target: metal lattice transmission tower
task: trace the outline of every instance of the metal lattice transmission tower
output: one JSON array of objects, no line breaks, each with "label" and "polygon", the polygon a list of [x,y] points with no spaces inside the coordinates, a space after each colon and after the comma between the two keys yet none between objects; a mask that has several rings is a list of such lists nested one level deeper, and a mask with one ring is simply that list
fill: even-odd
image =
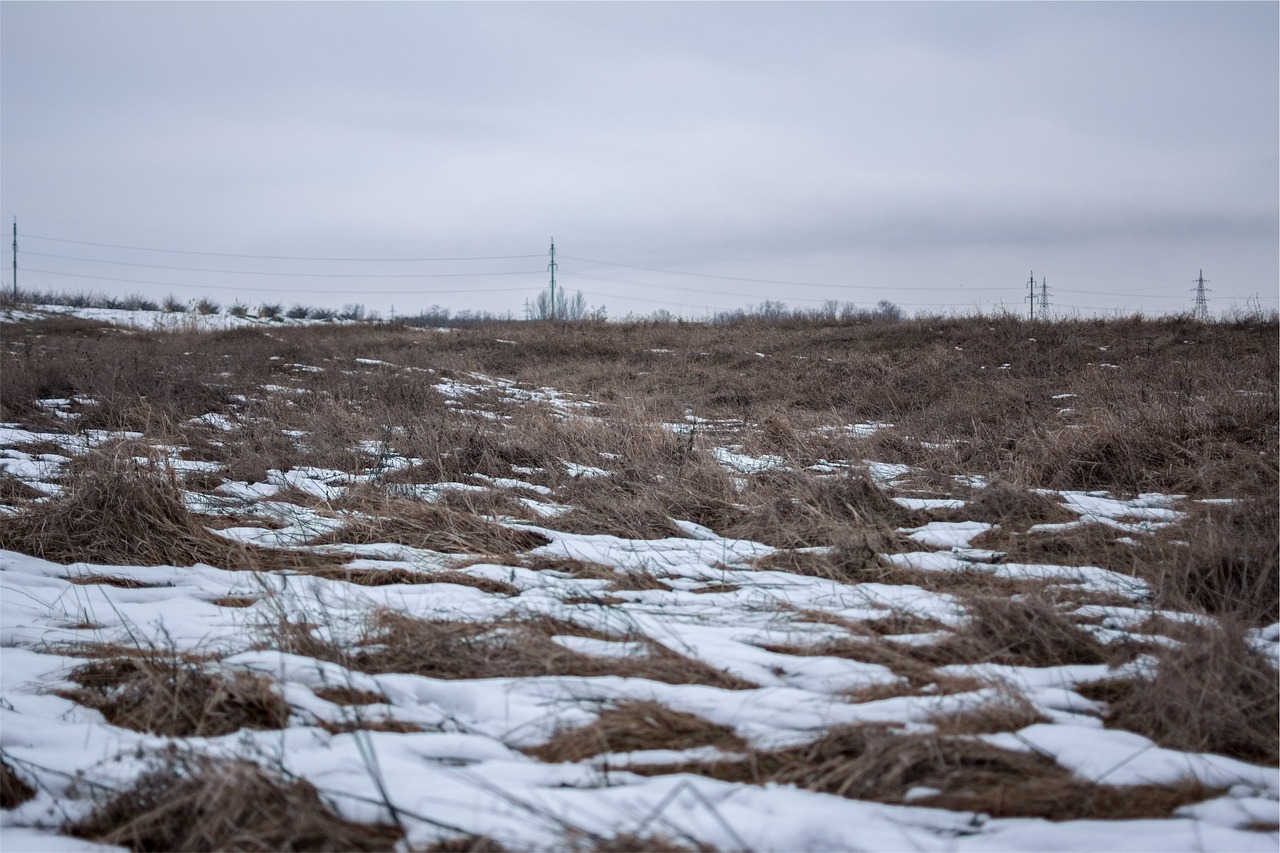
[{"label": "metal lattice transmission tower", "polygon": [[1196,285],[1196,295],[1195,306],[1193,312],[1193,317],[1198,320],[1204,321],[1208,319],[1208,310],[1206,293],[1208,289],[1204,286],[1209,282],[1203,276],[1203,271],[1201,268],[1199,276],[1195,281]]},{"label": "metal lattice transmission tower", "polygon": [[551,319],[555,319],[557,311],[556,308],[556,295],[555,291],[556,287],[555,276],[557,265],[555,261],[555,252],[554,239],[552,236],[550,244],[550,262],[548,266],[550,273],[550,307]]},{"label": "metal lattice transmission tower", "polygon": [[1039,307],[1042,319],[1046,317],[1049,306],[1049,293],[1047,289],[1047,279],[1043,277],[1040,284]]}]

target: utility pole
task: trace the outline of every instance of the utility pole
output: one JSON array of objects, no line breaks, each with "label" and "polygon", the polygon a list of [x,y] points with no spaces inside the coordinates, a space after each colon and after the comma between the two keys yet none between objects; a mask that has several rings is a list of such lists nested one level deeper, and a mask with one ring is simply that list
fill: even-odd
[{"label": "utility pole", "polygon": [[1196,284],[1196,296],[1195,307],[1193,313],[1193,317],[1198,320],[1207,321],[1208,317],[1207,299],[1206,294],[1207,290],[1205,286],[1208,280],[1204,279],[1203,274],[1203,270],[1201,269],[1198,279],[1194,280]]},{"label": "utility pole", "polygon": [[552,262],[546,266],[552,273],[552,320],[556,319],[556,238],[552,237]]},{"label": "utility pole", "polygon": [[1032,270],[1028,283],[1029,289],[1029,295],[1025,298],[1029,303],[1029,319],[1034,321],[1034,312],[1036,299],[1034,273]]},{"label": "utility pole", "polygon": [[15,215],[13,225],[13,241],[12,246],[13,256],[12,260],[13,266],[12,270],[13,274],[13,298],[16,305],[18,296],[17,269],[17,252],[18,248],[17,239],[17,224]]},{"label": "utility pole", "polygon": [[1047,279],[1042,277],[1041,283],[1039,307],[1042,319],[1046,318],[1049,305],[1047,286]]}]

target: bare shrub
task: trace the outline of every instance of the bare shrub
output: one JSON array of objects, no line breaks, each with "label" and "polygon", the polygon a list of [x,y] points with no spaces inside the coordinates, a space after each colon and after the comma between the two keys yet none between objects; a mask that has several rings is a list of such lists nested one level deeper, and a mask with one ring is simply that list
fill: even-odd
[{"label": "bare shrub", "polygon": [[138,851],[207,851],[230,850],[272,851],[391,850],[404,834],[399,827],[358,824],[335,815],[312,784],[302,780],[287,780],[247,761],[170,753],[167,759],[138,778],[132,786],[100,804],[87,817],[62,827],[69,834]]},{"label": "bare shrub", "polygon": [[210,673],[197,661],[170,654],[144,650],[132,656],[97,660],[74,669],[68,677],[82,687],[59,694],[100,711],[111,725],[172,737],[214,737],[243,729],[279,729],[287,723],[290,710],[265,677],[242,672],[232,674]]}]

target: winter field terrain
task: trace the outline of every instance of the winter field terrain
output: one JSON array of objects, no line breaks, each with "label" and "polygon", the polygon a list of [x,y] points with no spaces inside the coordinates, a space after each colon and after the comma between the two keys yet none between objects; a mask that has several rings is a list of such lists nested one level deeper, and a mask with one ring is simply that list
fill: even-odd
[{"label": "winter field terrain", "polygon": [[830,322],[491,324],[463,330],[412,329],[390,324],[254,322],[208,330],[101,313],[83,318],[15,308],[0,316],[0,746],[3,777],[0,849],[19,850],[1099,850],[1274,851],[1280,841],[1277,326],[1272,322],[1199,323],[1184,318],[1029,322],[1009,317]]}]

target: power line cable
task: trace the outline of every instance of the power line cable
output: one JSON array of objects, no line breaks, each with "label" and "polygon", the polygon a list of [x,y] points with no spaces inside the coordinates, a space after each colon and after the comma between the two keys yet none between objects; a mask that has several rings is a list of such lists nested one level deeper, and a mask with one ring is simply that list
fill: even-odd
[{"label": "power line cable", "polygon": [[[25,240],[42,240],[60,243],[161,253],[254,259],[311,261],[360,262],[433,262],[520,259],[541,258],[541,254],[441,257],[398,258],[338,257],[270,255],[201,251],[145,247],[47,237],[36,235],[24,235]],[[45,255],[49,257],[63,257],[54,255]]]},{"label": "power line cable", "polygon": [[62,255],[29,251],[22,254],[39,257],[142,268],[231,275],[337,278],[431,278],[470,277],[494,275],[537,275],[540,271],[469,272],[457,273],[317,273],[213,269],[151,264]]},{"label": "power line cable", "polygon": [[521,237],[487,238],[389,238],[367,237],[358,238],[325,236],[305,237],[282,235],[251,235],[165,229],[143,228],[134,226],[110,225],[47,219],[36,217],[24,217],[24,221],[64,226],[145,233],[169,234],[187,236],[228,238],[232,239],[266,241],[317,242],[332,243],[336,242],[357,243],[379,242],[388,243],[507,243],[515,242],[534,243],[540,242],[541,238]]},{"label": "power line cable", "polygon": [[[73,273],[18,266],[21,271],[76,278],[148,285],[164,287],[206,290],[233,291],[242,292],[246,290],[268,293],[287,293],[302,296],[315,293],[338,294],[352,294],[351,289],[309,289],[305,291],[279,288],[264,288],[253,285],[238,287],[190,283],[164,282]],[[530,285],[525,287],[505,288],[470,288],[458,290],[384,290],[374,291],[362,289],[358,293],[367,295],[460,294],[496,292],[526,292],[540,289],[540,285]]]}]

